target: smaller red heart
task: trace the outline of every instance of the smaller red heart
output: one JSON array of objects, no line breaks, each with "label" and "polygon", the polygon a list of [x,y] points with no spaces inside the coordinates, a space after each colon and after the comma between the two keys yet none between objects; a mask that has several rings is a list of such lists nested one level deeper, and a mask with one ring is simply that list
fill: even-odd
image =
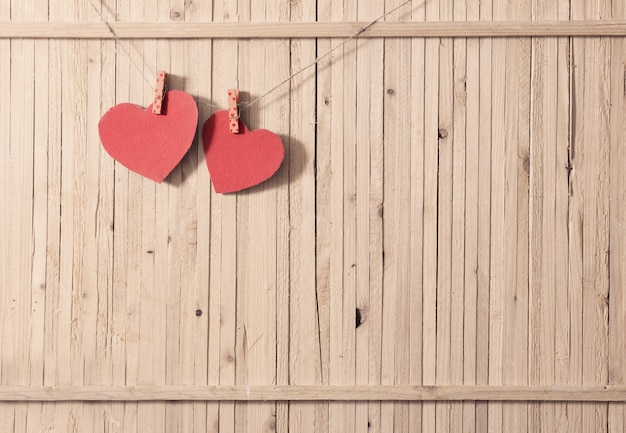
[{"label": "smaller red heart", "polygon": [[263,129],[250,131],[242,121],[240,131],[237,135],[229,131],[229,111],[223,110],[216,112],[205,122],[202,135],[206,161],[214,188],[216,193],[225,193],[239,191],[257,185],[270,178],[279,169],[284,157],[284,146],[279,136],[271,131]]},{"label": "smaller red heart", "polygon": [[166,94],[165,109],[161,115],[152,114],[152,103],[145,111],[136,105],[129,103],[118,104],[107,111],[99,123],[99,134],[104,148],[113,158],[129,169],[156,182],[162,182],[179,163],[193,142],[197,126],[198,112],[194,97],[182,91],[172,90]]}]

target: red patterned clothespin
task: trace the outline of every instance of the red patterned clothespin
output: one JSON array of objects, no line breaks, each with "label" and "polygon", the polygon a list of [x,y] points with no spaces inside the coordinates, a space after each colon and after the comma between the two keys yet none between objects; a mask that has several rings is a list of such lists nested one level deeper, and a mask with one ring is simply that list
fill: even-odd
[{"label": "red patterned clothespin", "polygon": [[157,71],[156,83],[154,93],[154,100],[152,106],[152,113],[155,114],[160,115],[162,110],[162,105],[165,98],[166,88],[166,79],[167,73],[164,71]]},{"label": "red patterned clothespin", "polygon": [[231,133],[235,134],[239,133],[239,106],[238,108],[239,100],[239,89],[228,89],[228,102],[229,124],[229,128]]}]

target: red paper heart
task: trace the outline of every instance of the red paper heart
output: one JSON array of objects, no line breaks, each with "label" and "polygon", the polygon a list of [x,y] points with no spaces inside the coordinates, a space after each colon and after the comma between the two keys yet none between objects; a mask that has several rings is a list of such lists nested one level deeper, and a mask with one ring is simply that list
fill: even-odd
[{"label": "red paper heart", "polygon": [[239,191],[256,185],[270,178],[279,169],[284,157],[284,148],[280,137],[271,131],[263,129],[250,131],[243,122],[240,122],[240,133],[234,134],[230,132],[228,111],[224,110],[216,112],[205,122],[202,135],[207,166],[216,192],[223,193]]},{"label": "red paper heart", "polygon": [[152,103],[145,111],[132,103],[123,103],[110,108],[101,119],[99,125],[99,133],[104,148],[113,158],[134,172],[160,183],[179,163],[193,142],[197,126],[198,112],[196,103],[192,96],[182,91],[172,90],[167,93],[162,115],[151,114]]}]

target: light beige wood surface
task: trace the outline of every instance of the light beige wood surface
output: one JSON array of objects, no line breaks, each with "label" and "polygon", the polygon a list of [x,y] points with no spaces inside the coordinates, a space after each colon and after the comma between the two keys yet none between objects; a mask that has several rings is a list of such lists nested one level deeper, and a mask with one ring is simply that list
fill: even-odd
[{"label": "light beige wood surface", "polygon": [[[135,20],[131,22],[110,22],[110,27],[103,23],[69,22],[0,21],[0,38],[67,39],[109,39],[114,37],[111,30],[121,39],[276,39],[299,38],[347,38],[357,34],[359,38],[397,38],[482,37],[509,37],[608,36],[621,37],[626,36],[626,21],[605,19],[551,20],[536,20],[530,21],[530,17],[503,19],[495,21],[466,21],[457,13],[456,17],[443,18],[438,22],[395,22],[391,21],[374,23],[350,19],[340,22],[311,22],[312,17],[294,22],[220,22],[216,19],[212,22],[197,22],[193,20],[181,22],[156,22],[152,20]],[[464,7],[465,2],[455,2],[457,8]],[[377,16],[368,16],[372,20],[382,16],[383,12]],[[392,6],[399,6],[396,1]],[[181,21],[179,17],[173,21]]]},{"label": "light beige wood surface", "polygon": [[348,401],[353,403],[339,403],[354,407],[355,401],[397,401],[399,405],[403,401],[444,401],[448,405],[455,401],[503,401],[507,402],[542,401],[626,402],[626,386],[574,386],[506,385],[496,386],[464,385],[410,386],[398,385],[291,385],[287,386],[271,385],[223,385],[217,386],[177,385],[99,386],[83,385],[76,386],[43,387],[39,386],[3,386],[0,390],[0,401],[6,402],[51,401],[85,402],[96,401],[250,401],[276,402],[281,401]]},{"label": "light beige wood surface", "polygon": [[[626,6],[623,0],[609,2],[442,0],[402,4],[403,0],[305,2],[146,0],[51,2],[47,0],[0,1],[0,193],[0,430],[12,433],[48,431],[253,432],[622,432],[626,424],[625,243],[626,170],[624,109]],[[115,103],[150,104],[155,71],[162,69],[170,73],[170,87],[193,94],[199,109],[198,133],[188,154],[161,185],[142,178],[111,159],[99,143],[98,119]],[[252,129],[268,128],[280,135],[285,146],[285,162],[270,181],[239,194],[215,194],[206,168],[200,130],[213,111],[226,108],[226,90],[235,86],[242,90],[243,119]],[[285,79],[322,56],[321,61],[281,85]],[[115,40],[103,17],[120,39]]]}]

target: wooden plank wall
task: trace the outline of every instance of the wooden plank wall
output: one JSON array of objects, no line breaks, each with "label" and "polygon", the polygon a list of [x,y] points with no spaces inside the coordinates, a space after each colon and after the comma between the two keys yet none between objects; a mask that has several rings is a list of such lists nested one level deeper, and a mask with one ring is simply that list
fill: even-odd
[{"label": "wooden plank wall", "polygon": [[[626,385],[626,168],[624,84],[626,49],[624,38],[498,38],[354,39],[242,113],[251,128],[269,128],[283,137],[286,161],[273,179],[244,193],[221,195],[213,193],[199,138],[165,183],[155,184],[116,164],[101,147],[96,126],[101,115],[117,102],[150,103],[155,70],[169,70],[171,87],[189,92],[199,101],[199,128],[217,106],[225,107],[226,88],[239,86],[244,100],[252,100],[342,41],[334,39],[277,40],[64,40],[0,39],[0,385],[529,385]],[[624,403],[496,402],[370,402],[204,402],[0,403],[0,431],[7,432],[357,432],[623,432],[626,419]],[[298,1],[92,0],[107,20],[128,22],[285,21],[371,21],[402,2]],[[431,0],[402,8],[385,18],[389,21],[626,19],[625,1],[517,0]],[[1,0],[0,21],[100,22],[89,1]]]}]

